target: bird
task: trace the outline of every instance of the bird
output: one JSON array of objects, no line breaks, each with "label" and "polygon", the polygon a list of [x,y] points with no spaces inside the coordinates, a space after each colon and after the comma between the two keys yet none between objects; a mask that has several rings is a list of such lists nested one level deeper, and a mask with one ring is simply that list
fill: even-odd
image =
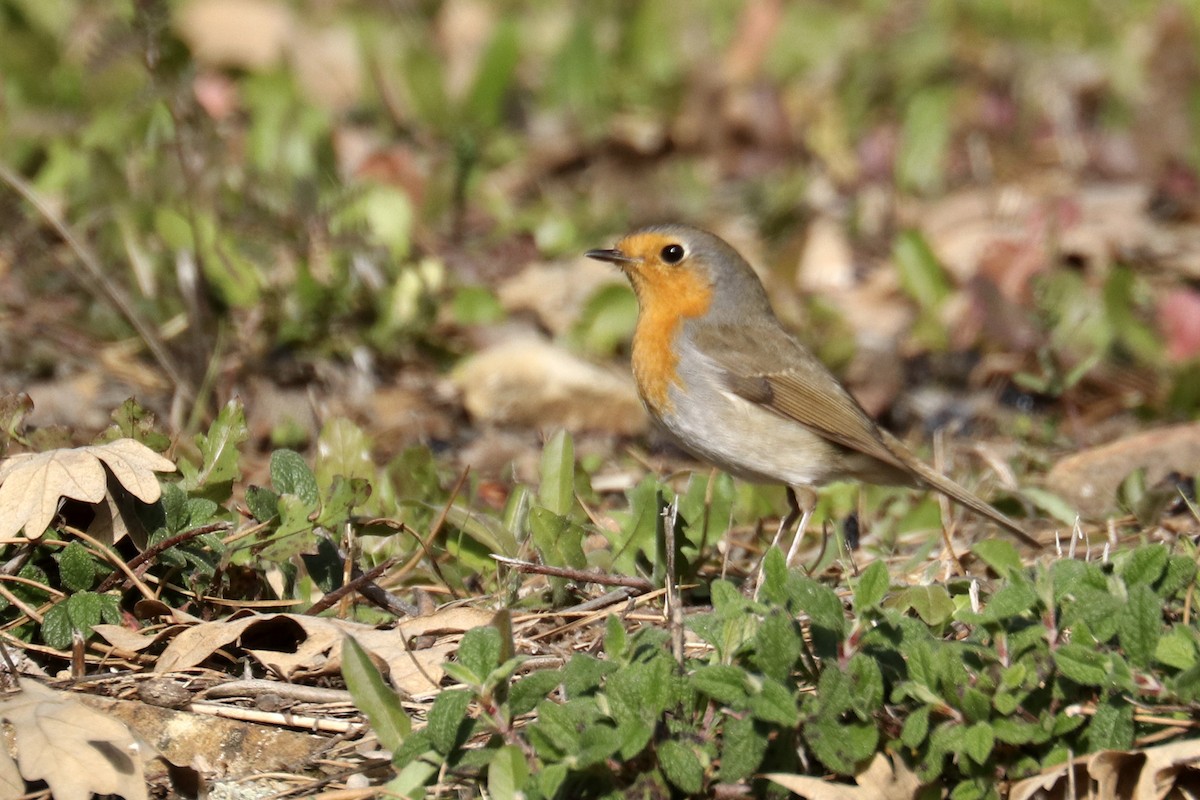
[{"label": "bird", "polygon": [[833,373],[786,329],[774,312],[763,285],[749,263],[727,242],[710,232],[678,223],[643,227],[624,236],[613,248],[588,250],[584,256],[615,265],[627,276],[638,302],[638,314],[631,345],[632,370],[639,395],[648,412],[685,450],[738,478],[757,483],[784,484],[790,510],[780,523],[779,534],[799,522],[795,542],[799,543],[814,510],[817,487],[838,481],[933,488],[1035,548],[1042,546],[1014,520],[920,460],[900,439],[879,426]]}]

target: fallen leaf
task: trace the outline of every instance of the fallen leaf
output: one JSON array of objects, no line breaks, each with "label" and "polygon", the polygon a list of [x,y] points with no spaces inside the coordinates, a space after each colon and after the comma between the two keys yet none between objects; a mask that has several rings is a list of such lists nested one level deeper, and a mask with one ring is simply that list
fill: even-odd
[{"label": "fallen leaf", "polygon": [[1065,797],[1073,789],[1080,800],[1158,800],[1165,797],[1192,796],[1186,787],[1194,786],[1200,771],[1200,741],[1193,739],[1141,750],[1125,751],[1106,750],[1088,754],[1047,769],[1040,774],[1013,784],[1009,796],[1013,800],[1030,800],[1034,797]]},{"label": "fallen leaf", "polygon": [[[147,790],[144,774],[144,760],[147,756],[124,724],[85,706],[69,693],[53,690],[31,681],[25,681],[20,691],[0,700],[0,717],[10,723],[13,730],[20,774],[28,781],[45,780],[56,800],[88,800],[93,795],[117,794],[128,800],[146,800]],[[0,768],[0,786],[10,778]]]},{"label": "fallen leaf", "polygon": [[[351,634],[370,654],[386,665],[394,687],[411,695],[435,691],[443,676],[442,664],[456,651],[459,638],[464,631],[490,623],[493,613],[465,606],[452,606],[424,616],[406,620],[392,628],[380,628],[344,620],[293,614],[246,615],[226,620],[196,624],[179,632],[163,651],[155,666],[155,673],[181,671],[199,665],[223,647],[235,646],[285,678],[296,680],[339,672],[341,636]],[[113,626],[101,626],[96,630],[114,645],[137,651],[164,637],[161,631],[144,644],[131,638],[128,631],[118,633]],[[442,638],[420,649],[408,645],[412,638],[438,633]]]},{"label": "fallen leaf", "polygon": [[1047,489],[1065,499],[1086,517],[1100,518],[1116,506],[1118,491],[1122,482],[1134,471],[1145,468],[1147,485],[1157,484],[1173,471],[1185,476],[1200,473],[1200,424],[1189,423],[1140,432],[1106,444],[1082,450],[1064,457],[1051,468],[1045,479]]},{"label": "fallen leaf", "polygon": [[889,758],[882,753],[877,753],[865,770],[855,777],[855,784],[833,783],[825,779],[782,773],[771,773],[763,776],[807,800],[912,800],[917,797],[923,785],[917,776],[900,757]]},{"label": "fallen leaf", "polygon": [[24,528],[27,539],[38,539],[52,522],[64,497],[94,504],[100,503],[107,497],[107,478],[105,467],[130,494],[145,503],[157,502],[162,493],[155,472],[174,472],[175,464],[134,439],[121,439],[102,445],[59,449],[33,454],[18,454],[0,462],[0,538],[13,537]]}]

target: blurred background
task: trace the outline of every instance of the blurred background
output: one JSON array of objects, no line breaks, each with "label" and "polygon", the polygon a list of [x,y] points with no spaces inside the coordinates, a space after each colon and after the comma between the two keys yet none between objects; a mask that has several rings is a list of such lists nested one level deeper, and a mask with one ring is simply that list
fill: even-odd
[{"label": "blurred background", "polygon": [[995,435],[1020,442],[1030,470],[1048,469],[1057,454],[1118,437],[1148,423],[1195,419],[1200,398],[1200,93],[1196,3],[1078,0],[960,3],[941,0],[620,2],[333,0],[0,0],[0,389],[32,397],[31,421],[49,441],[88,439],[131,394],[175,432],[197,431],[231,395],[242,396],[258,446],[309,446],[329,416],[354,418],[384,460],[414,445],[497,478],[536,464],[541,430],[572,429],[595,460],[647,433],[624,363],[637,306],[619,274],[580,255],[643,223],[680,220],[707,227],[732,241],[762,272],[780,314],[894,430]]}]

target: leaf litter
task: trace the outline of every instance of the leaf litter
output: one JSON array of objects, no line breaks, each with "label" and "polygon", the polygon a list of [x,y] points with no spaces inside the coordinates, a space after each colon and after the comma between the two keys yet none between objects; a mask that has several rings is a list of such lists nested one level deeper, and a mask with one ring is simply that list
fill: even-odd
[{"label": "leaf litter", "polygon": [[100,504],[110,496],[109,474],[126,490],[144,504],[155,503],[162,495],[156,472],[175,472],[175,464],[136,440],[125,438],[104,444],[52,450],[11,456],[0,463],[0,538],[9,539],[24,531],[25,537],[32,540],[40,538],[52,522],[64,499],[72,499],[91,504]]}]

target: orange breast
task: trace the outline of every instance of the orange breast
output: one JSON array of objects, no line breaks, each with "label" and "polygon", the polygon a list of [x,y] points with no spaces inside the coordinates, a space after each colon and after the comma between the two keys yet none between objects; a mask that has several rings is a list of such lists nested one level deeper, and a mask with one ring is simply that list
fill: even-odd
[{"label": "orange breast", "polygon": [[639,299],[640,309],[632,350],[633,372],[641,395],[653,413],[660,415],[669,412],[672,406],[668,393],[669,386],[680,383],[677,369],[678,361],[675,345],[683,320],[705,314],[711,304],[712,290],[707,281],[691,270],[675,270],[660,267],[633,275],[634,287]]}]

